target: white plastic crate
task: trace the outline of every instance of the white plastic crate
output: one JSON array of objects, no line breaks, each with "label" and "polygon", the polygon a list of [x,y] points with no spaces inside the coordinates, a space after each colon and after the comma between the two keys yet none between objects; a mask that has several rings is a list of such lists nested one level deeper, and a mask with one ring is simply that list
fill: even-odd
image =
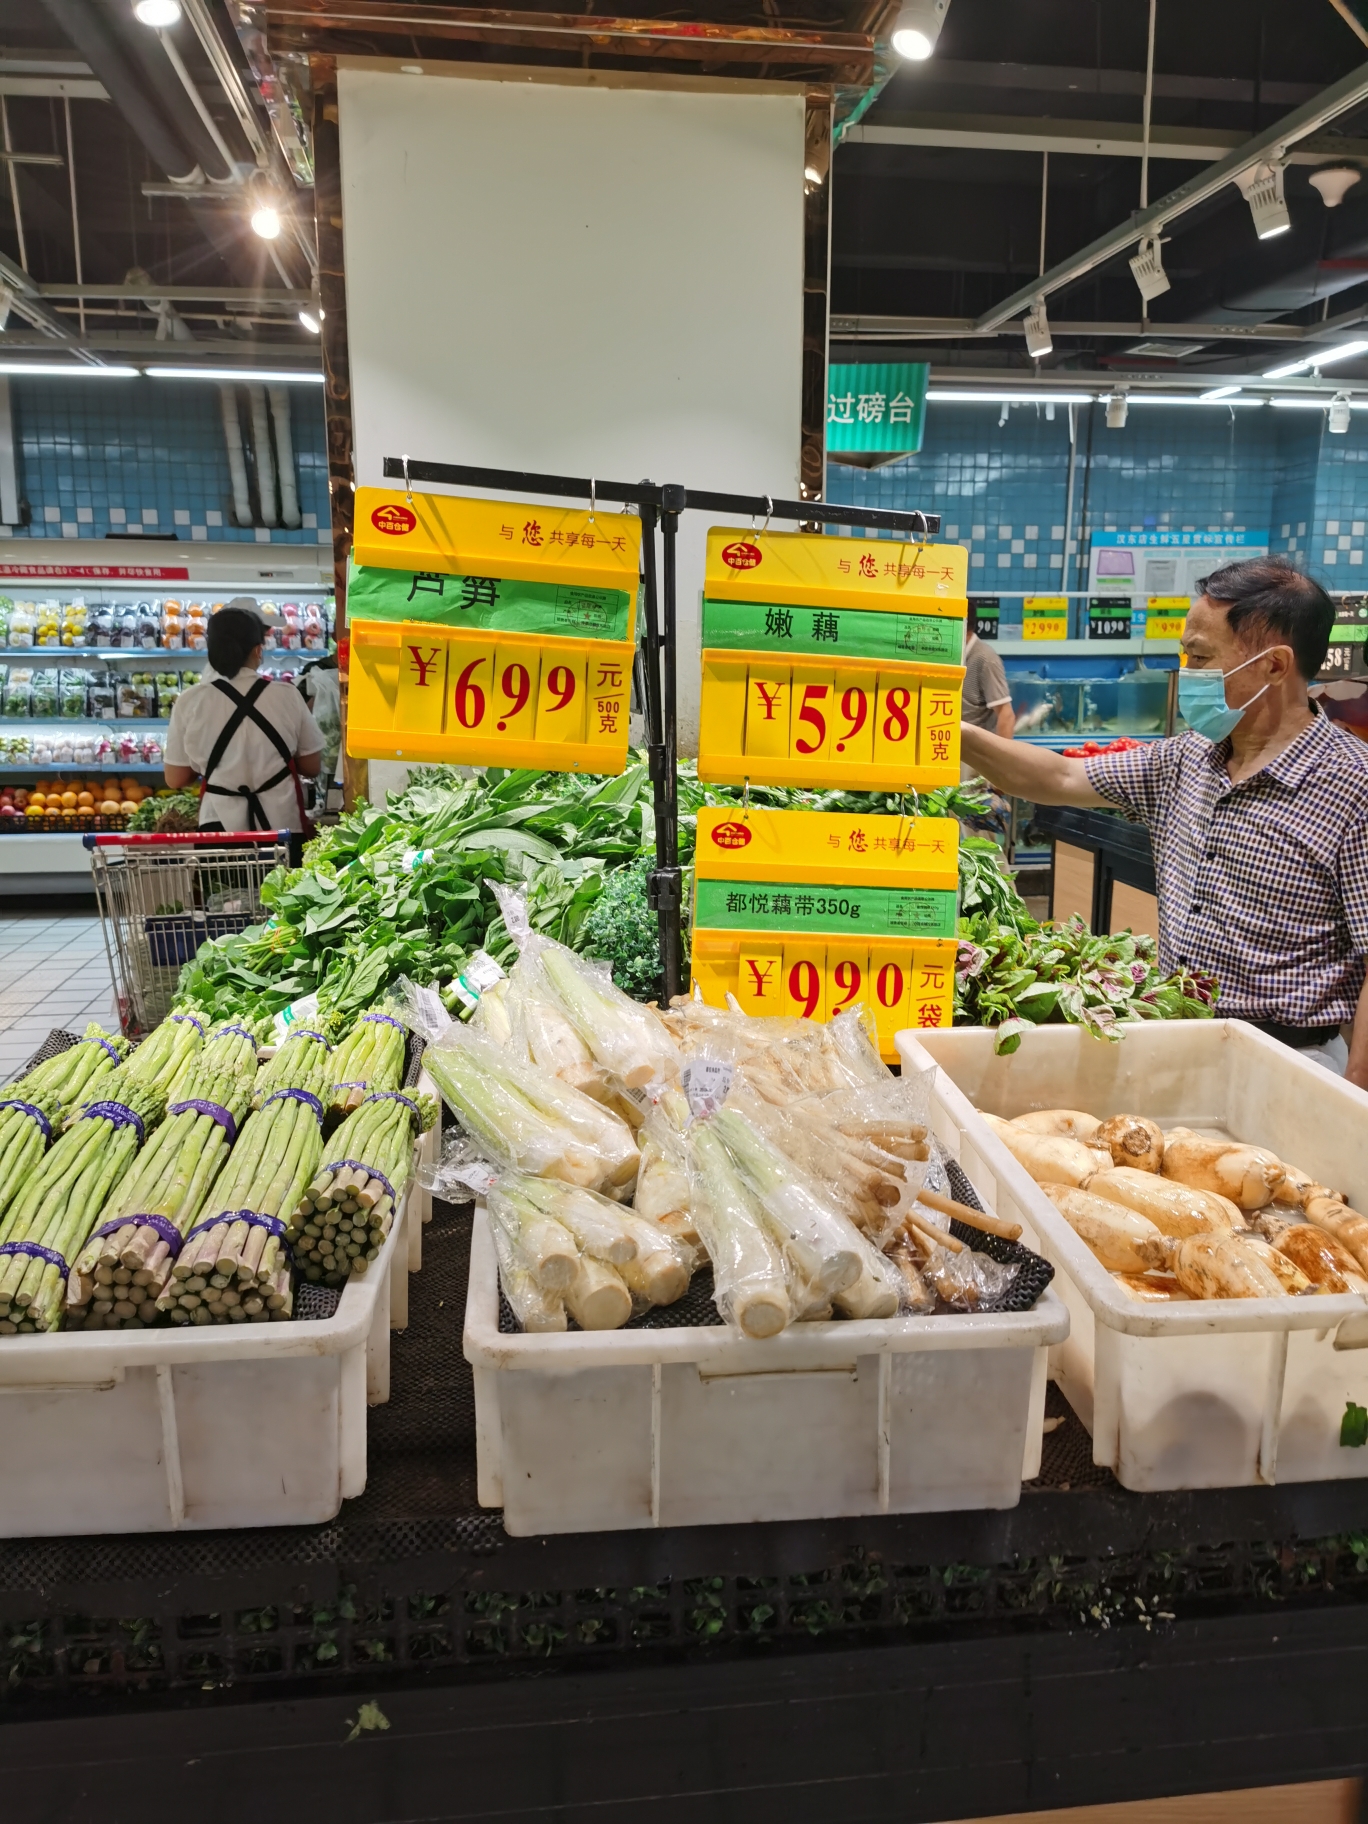
[{"label": "white plastic crate", "polygon": [[975,1111],[1010,1117],[1038,1108],[1074,1107],[1099,1116],[1133,1113],[1259,1144],[1347,1193],[1357,1208],[1368,1193],[1368,1095],[1240,1021],[1178,1021],[1131,1024],[1120,1044],[1096,1040],[1070,1025],[1029,1030],[1014,1055],[995,1057],[991,1030],[964,1028],[897,1034],[902,1059],[914,1068],[939,1064],[932,1116],[934,1130],[999,1215],[1023,1222],[1026,1240],[1054,1263],[1072,1324],[1068,1340],[1052,1353],[1052,1374],[1092,1435],[1094,1461],[1111,1469],[1126,1488],[1143,1491],[1348,1478],[1368,1475],[1368,1450],[1339,1444],[1346,1401],[1368,1406],[1368,1311],[1359,1295],[1142,1305],[1123,1291]]},{"label": "white plastic crate", "polygon": [[474,1223],[464,1344],[474,1371],[480,1504],[503,1508],[506,1531],[519,1535],[1015,1506],[1025,1479],[1039,1472],[1047,1346],[1065,1337],[1068,1317],[1052,1289],[1027,1313],[798,1324],[763,1342],[725,1326],[533,1335],[499,1333],[497,1264],[483,1209]]},{"label": "white plastic crate", "polygon": [[363,1493],[366,1481],[368,1406],[387,1401],[390,1387],[390,1329],[406,1325],[412,1235],[421,1230],[424,1194],[412,1179],[381,1252],[365,1275],[348,1282],[331,1320],[15,1336],[0,1340],[0,1428],[12,1467],[0,1480],[0,1537],[127,1533],[320,1523],[337,1515],[343,1499]]}]

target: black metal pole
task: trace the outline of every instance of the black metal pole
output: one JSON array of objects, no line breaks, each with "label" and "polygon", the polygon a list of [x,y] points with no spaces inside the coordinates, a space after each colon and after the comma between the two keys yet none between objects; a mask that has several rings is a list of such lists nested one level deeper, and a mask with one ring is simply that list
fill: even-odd
[{"label": "black metal pole", "polygon": [[662,573],[663,618],[662,653],[661,749],[657,774],[656,813],[657,867],[648,878],[648,899],[659,918],[663,991],[666,1002],[683,991],[681,943],[682,880],[678,854],[677,745],[677,537],[679,517],[687,502],[684,488],[668,484],[661,489]]},{"label": "black metal pole", "polygon": [[656,528],[659,514],[653,498],[644,495],[654,484],[643,483],[643,498],[639,509],[642,527],[644,674],[649,776],[652,784],[655,831],[656,866],[648,875],[648,904],[657,911],[662,980],[665,996],[678,992],[678,919],[672,924],[659,899],[663,879],[668,899],[669,871],[677,860],[677,843],[671,847],[670,834],[672,819],[667,783],[673,784],[673,767],[667,765],[662,680],[662,654],[665,644],[661,625],[656,566]]}]

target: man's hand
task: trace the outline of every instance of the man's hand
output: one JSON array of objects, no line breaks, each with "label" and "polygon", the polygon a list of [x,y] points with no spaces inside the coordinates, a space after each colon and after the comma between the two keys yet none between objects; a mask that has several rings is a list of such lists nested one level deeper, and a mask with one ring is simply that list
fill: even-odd
[{"label": "man's hand", "polygon": [[1368,980],[1366,980],[1358,1001],[1352,1028],[1348,1060],[1345,1071],[1346,1080],[1368,1091]]},{"label": "man's hand", "polygon": [[962,759],[1002,792],[1040,804],[1094,808],[1109,802],[1093,790],[1087,779],[1084,762],[1023,741],[1009,740],[964,722],[961,726]]}]

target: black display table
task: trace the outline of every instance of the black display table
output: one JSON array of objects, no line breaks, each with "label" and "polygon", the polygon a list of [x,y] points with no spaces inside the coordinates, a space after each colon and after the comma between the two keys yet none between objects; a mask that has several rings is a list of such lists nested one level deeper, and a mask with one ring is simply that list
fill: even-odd
[{"label": "black display table", "polygon": [[339,1824],[507,1816],[756,1819],[930,1821],[1357,1773],[1368,1765],[1362,1669],[1368,1661],[1368,1489],[1357,1481],[1137,1497],[1091,1464],[1088,1438],[1053,1390],[1044,1471],[1013,1510],[510,1540],[474,1499],[474,1394],[460,1351],[471,1211],[437,1205],[411,1295],[411,1326],[393,1340],[392,1400],[371,1413],[369,1488],[327,1526],[227,1533],[0,1542],[0,1766],[7,1824],[59,1824],[138,1817],[293,1824],[306,1812]]},{"label": "black display table", "polygon": [[1094,858],[1091,929],[1095,934],[1111,932],[1113,889],[1117,881],[1153,895],[1157,892],[1153,853],[1148,829],[1111,812],[1054,806],[1036,806],[1032,818],[1033,826],[1057,840],[1091,852]]}]

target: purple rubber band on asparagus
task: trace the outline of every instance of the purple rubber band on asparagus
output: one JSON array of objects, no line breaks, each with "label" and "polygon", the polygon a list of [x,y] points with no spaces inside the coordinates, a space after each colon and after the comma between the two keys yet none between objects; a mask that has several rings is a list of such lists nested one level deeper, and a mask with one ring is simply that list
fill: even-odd
[{"label": "purple rubber band on asparagus", "polygon": [[93,1241],[118,1232],[129,1224],[153,1228],[167,1245],[171,1259],[176,1259],[183,1244],[181,1233],[171,1221],[161,1215],[149,1213],[135,1213],[106,1223],[89,1238]]},{"label": "purple rubber band on asparagus", "polygon": [[19,1099],[0,1100],[0,1109],[13,1108],[20,1110],[38,1122],[46,1140],[52,1141],[52,1128],[47,1116],[41,1108]]},{"label": "purple rubber band on asparagus", "polygon": [[102,1047],[116,1065],[122,1062],[119,1054],[110,1042],[98,1035],[91,1035],[90,1042],[96,1043]]},{"label": "purple rubber band on asparagus", "polygon": [[333,1172],[348,1168],[363,1172],[380,1183],[396,1208],[399,1200],[392,1184],[380,1171],[360,1160],[347,1158],[335,1161],[325,1165],[321,1169],[326,1172]]},{"label": "purple rubber band on asparagus", "polygon": [[287,1033],[283,1042],[287,1043],[291,1040],[298,1037],[305,1037],[313,1039],[323,1044],[328,1049],[332,1049],[331,1044],[323,1034],[313,1029],[295,1028]]},{"label": "purple rubber band on asparagus", "polygon": [[291,1099],[300,1101],[308,1105],[313,1111],[317,1119],[322,1122],[324,1115],[323,1105],[319,1099],[309,1092],[296,1088],[284,1088],[274,1092],[265,1099],[262,1105],[263,1109],[269,1106],[273,1101],[281,1099]]},{"label": "purple rubber band on asparagus", "polygon": [[173,1021],[191,1023],[203,1039],[204,1036],[204,1027],[196,1016],[186,1013],[173,1013],[168,1017]]},{"label": "purple rubber band on asparagus", "polygon": [[398,1101],[407,1107],[421,1128],[423,1121],[423,1113],[420,1107],[409,1097],[398,1091],[377,1091],[366,1097],[365,1101],[386,1099]]},{"label": "purple rubber band on asparagus", "polygon": [[26,1241],[17,1241],[0,1245],[0,1255],[18,1255],[41,1259],[57,1267],[61,1276],[64,1280],[68,1277],[69,1267],[63,1256],[56,1252],[39,1244]]},{"label": "purple rubber band on asparagus", "polygon": [[230,1034],[241,1036],[255,1047],[256,1043],[256,1037],[254,1033],[236,1024],[228,1024],[220,1027],[210,1035],[211,1039],[217,1039]]},{"label": "purple rubber band on asparagus", "polygon": [[119,1102],[113,1100],[92,1102],[81,1109],[79,1119],[94,1118],[107,1119],[115,1129],[132,1125],[136,1130],[140,1147],[146,1138],[143,1118],[134,1110]]},{"label": "purple rubber band on asparagus", "polygon": [[389,1015],[377,1012],[369,1012],[361,1016],[361,1022],[384,1023],[403,1033],[406,1029],[401,1022]]},{"label": "purple rubber band on asparagus", "polygon": [[188,1245],[198,1235],[220,1227],[242,1222],[249,1226],[262,1228],[280,1240],[282,1252],[289,1262],[294,1258],[287,1239],[287,1226],[277,1217],[247,1209],[222,1212],[197,1224],[184,1238],[184,1245]]},{"label": "purple rubber band on asparagus", "polygon": [[230,1147],[235,1142],[237,1135],[236,1121],[231,1112],[221,1105],[209,1100],[189,1099],[168,1106],[168,1116],[191,1110],[210,1117],[224,1130]]}]

